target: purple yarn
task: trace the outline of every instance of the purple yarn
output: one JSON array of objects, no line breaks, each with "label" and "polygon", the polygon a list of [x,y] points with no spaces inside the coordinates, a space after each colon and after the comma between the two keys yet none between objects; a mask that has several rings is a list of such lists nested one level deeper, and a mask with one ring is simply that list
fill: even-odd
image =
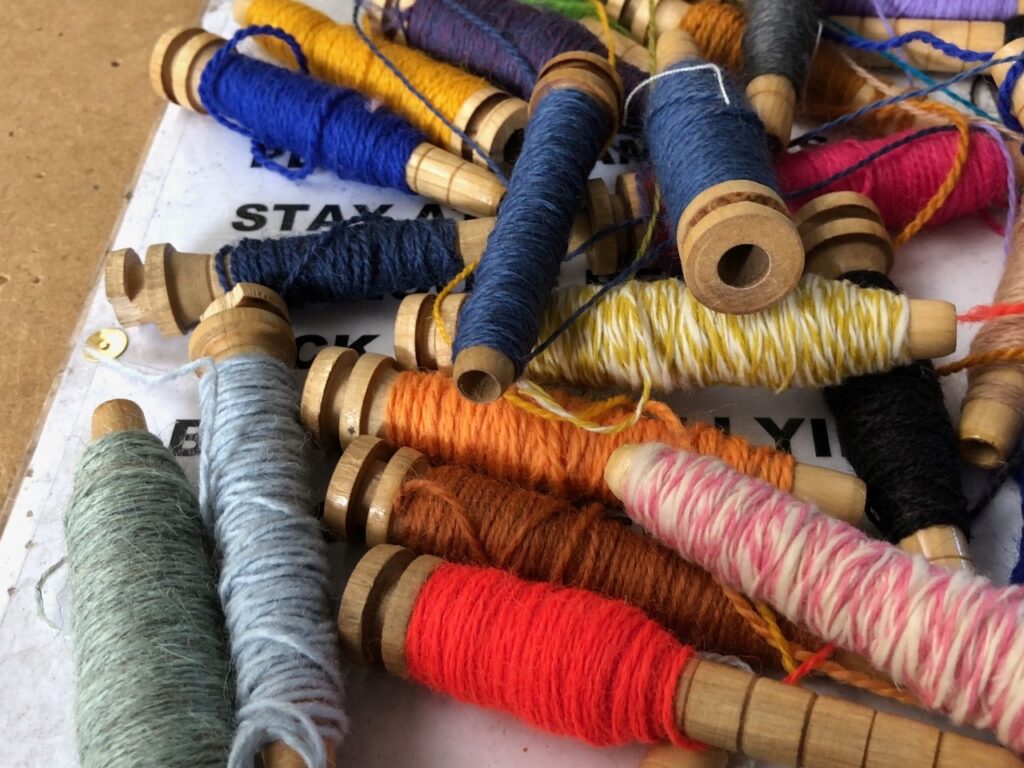
[{"label": "purple yarn", "polygon": [[[290,45],[302,70],[306,71],[306,60],[294,39],[281,30],[271,27],[252,27],[240,31],[216,54],[204,70],[199,89],[201,101],[212,117],[225,126],[252,139],[254,156],[260,164],[293,180],[305,178],[317,167],[327,168],[344,179],[411,192],[405,180],[405,166],[414,149],[426,139],[401,118],[384,109],[373,109],[367,99],[359,93],[320,82],[303,73],[298,73],[239,54],[234,49],[242,39],[255,35],[274,36]],[[268,150],[287,150],[302,156],[305,165],[298,169],[286,168],[270,158]]]},{"label": "purple yarn", "polygon": [[[607,57],[607,48],[598,38],[576,22],[561,15],[510,0],[419,0],[402,16],[388,20],[392,27],[397,23],[402,27],[410,44],[438,58],[461,66],[492,81],[521,98],[529,99],[538,73],[550,58],[568,51],[581,50]],[[626,93],[630,92],[648,76],[640,70],[618,58],[616,65]]]},{"label": "purple yarn", "polygon": [[829,14],[869,17],[878,15],[879,8],[886,17],[899,18],[955,19],[972,20],[1002,20],[1017,14],[1017,4],[1015,0],[823,0],[824,11]]}]

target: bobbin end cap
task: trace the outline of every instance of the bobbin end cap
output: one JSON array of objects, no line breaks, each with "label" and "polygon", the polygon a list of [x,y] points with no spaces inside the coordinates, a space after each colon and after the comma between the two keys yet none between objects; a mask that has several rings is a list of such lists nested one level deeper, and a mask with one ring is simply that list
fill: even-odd
[{"label": "bobbin end cap", "polygon": [[607,462],[604,471],[604,479],[612,493],[621,501],[623,497],[625,477],[638,451],[643,447],[639,444],[628,444],[619,447],[612,453]]},{"label": "bobbin end cap", "polygon": [[573,89],[585,93],[603,106],[610,123],[610,134],[614,135],[621,121],[623,101],[623,86],[618,73],[605,58],[593,53],[582,51],[570,51],[552,57],[540,71],[529,103],[531,117],[541,100],[554,90]]},{"label": "bobbin end cap", "polygon": [[955,351],[957,342],[957,315],[955,305],[950,302],[938,300],[909,300],[910,320],[907,331],[907,342],[910,352],[914,359],[930,359],[942,357],[951,354]]},{"label": "bobbin end cap", "polygon": [[465,349],[458,355],[454,363],[453,376],[461,394],[468,399],[479,404],[487,404],[495,401],[512,385],[516,377],[515,366],[509,357],[494,349],[484,346],[473,346]]},{"label": "bobbin end cap", "polygon": [[262,354],[279,360],[287,365],[295,364],[296,346],[286,306],[280,296],[266,287],[251,283],[238,283],[231,291],[215,300],[202,314],[200,323],[189,340],[189,358],[212,357],[218,361],[246,354]]},{"label": "bobbin end cap", "polygon": [[[997,469],[1005,464],[1016,443],[1022,427],[1022,416],[1014,407],[995,399],[979,398],[964,402],[958,429],[961,456],[967,463],[986,469]],[[972,382],[972,386],[985,376],[1004,373],[1004,370],[982,371]],[[1011,371],[1019,376],[1019,372]]]},{"label": "bobbin end cap", "polygon": [[125,399],[112,399],[101,404],[93,411],[91,426],[91,434],[92,440],[96,440],[110,433],[122,431],[147,431],[148,428],[144,414],[141,409],[135,402]]},{"label": "bobbin end cap", "polygon": [[359,354],[354,349],[338,347],[329,347],[320,351],[315,357],[308,371],[301,397],[300,408],[300,420],[305,429],[310,433],[316,443],[326,449],[337,442],[339,425],[337,412],[331,406],[340,396],[342,390],[359,358]]},{"label": "bobbin end cap", "polygon": [[357,436],[344,452],[331,477],[325,498],[323,521],[325,526],[333,535],[342,540],[356,542],[365,540],[367,515],[369,511],[372,494],[371,488],[379,479],[379,470],[393,453],[385,440],[367,435]]},{"label": "bobbin end cap", "polygon": [[148,309],[143,300],[145,285],[145,277],[144,266],[138,254],[131,248],[110,251],[104,266],[104,284],[106,295],[118,321],[123,327],[131,327],[143,324],[148,314]]}]

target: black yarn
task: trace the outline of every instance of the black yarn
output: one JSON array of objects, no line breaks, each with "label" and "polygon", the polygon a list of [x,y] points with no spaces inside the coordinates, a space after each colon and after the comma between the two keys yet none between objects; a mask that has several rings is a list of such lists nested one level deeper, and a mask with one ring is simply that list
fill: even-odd
[{"label": "black yarn", "polygon": [[1010,18],[1005,21],[1005,27],[1004,42],[1010,42],[1019,38],[1024,37],[1024,15],[1017,15]]},{"label": "black yarn", "polygon": [[820,0],[750,0],[747,4],[747,24],[743,42],[744,64],[744,75],[746,83],[760,75],[771,74],[783,75],[793,84],[798,94],[802,92],[808,73],[818,34]]},{"label": "black yarn", "polygon": [[[968,535],[971,519],[960,483],[960,469],[956,435],[944,403],[942,390],[931,361],[921,360],[885,373],[853,377],[824,391],[825,400],[836,421],[841,448],[856,473],[867,485],[868,517],[893,544],[920,530],[937,525],[954,525]],[[885,275],[868,271],[854,271],[840,277],[862,287],[884,288],[895,293],[901,292]]]}]

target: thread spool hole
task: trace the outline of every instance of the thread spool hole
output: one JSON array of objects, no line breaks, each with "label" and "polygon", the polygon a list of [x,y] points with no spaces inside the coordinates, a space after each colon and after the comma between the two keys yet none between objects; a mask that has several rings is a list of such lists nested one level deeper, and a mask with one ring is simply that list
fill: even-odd
[{"label": "thread spool hole", "polygon": [[973,465],[988,469],[997,469],[1005,463],[997,447],[985,440],[976,438],[961,438],[961,454],[963,458]]},{"label": "thread spool hole", "polygon": [[460,374],[457,378],[457,387],[464,396],[477,403],[489,403],[495,401],[502,395],[503,389],[502,384],[492,375],[482,370],[469,370]]},{"label": "thread spool hole", "polygon": [[511,134],[502,151],[502,160],[503,164],[510,168],[514,165],[522,151],[525,135],[525,129],[517,129]]},{"label": "thread spool hole", "polygon": [[758,246],[750,244],[741,244],[732,247],[723,254],[718,263],[717,269],[719,278],[724,284],[737,289],[748,288],[760,282],[769,272],[771,265],[771,258],[765,250]]}]

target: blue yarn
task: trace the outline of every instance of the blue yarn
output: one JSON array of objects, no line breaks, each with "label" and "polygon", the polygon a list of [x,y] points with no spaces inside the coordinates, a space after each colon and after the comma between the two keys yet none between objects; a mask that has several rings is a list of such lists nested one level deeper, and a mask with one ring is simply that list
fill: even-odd
[{"label": "blue yarn", "polygon": [[[236,46],[247,37],[262,35],[278,38],[290,46],[303,73],[308,72],[306,60],[295,39],[275,27],[261,26],[240,30],[211,60],[203,72],[198,93],[209,114],[226,127],[252,139],[252,153],[261,165],[295,181],[306,177],[317,167],[327,168],[344,179],[411,192],[405,180],[405,167],[415,148],[426,139],[401,118],[384,109],[373,109],[368,100],[357,92],[322,83],[310,77],[236,53]],[[271,159],[267,149],[286,149],[303,157],[304,167],[292,170]]]},{"label": "blue yarn", "polygon": [[[678,222],[687,206],[698,194],[717,184],[732,180],[751,180],[778,191],[763,125],[728,75],[716,67],[697,58],[677,63],[663,77],[652,84],[646,123],[646,143],[660,183],[670,221]],[[723,99],[723,86],[729,103]],[[704,68],[686,70],[697,65]]]},{"label": "blue yarn", "polygon": [[[1019,553],[1018,559],[1011,573],[1009,580],[1011,584],[1019,585],[1024,584],[1024,534],[1023,532],[1018,544]],[[1021,491],[1022,499],[1022,517],[1024,517],[1024,462],[1017,467],[1015,478]]]},{"label": "blue yarn", "polygon": [[217,252],[215,264],[221,284],[228,291],[238,282],[253,282],[272,288],[291,305],[355,301],[392,293],[423,290],[448,283],[464,266],[457,255],[456,222],[450,219],[393,220],[377,216],[363,216],[339,222],[323,232],[304,236],[263,240],[247,238],[234,245],[226,245]]},{"label": "blue yarn", "polygon": [[826,28],[823,33],[826,38],[861,50],[872,51],[886,51],[904,46],[913,42],[923,42],[948,56],[968,63],[989,61],[993,56],[993,52],[983,52],[964,49],[937,36],[927,31],[917,30],[879,41],[867,39],[856,35],[852,35],[833,29]]},{"label": "blue yarn", "polygon": [[553,90],[537,104],[526,129],[522,152],[514,169],[497,221],[475,275],[476,287],[461,309],[453,350],[456,356],[467,347],[484,346],[504,352],[520,374],[539,332],[539,319],[555,281],[567,247],[574,217],[581,204],[587,179],[611,130],[604,108],[589,96],[572,89]]},{"label": "blue yarn", "polygon": [[1009,68],[1003,83],[998,89],[997,106],[1002,120],[1007,127],[1018,132],[1024,132],[1024,129],[1014,113],[1012,99],[1013,90],[1024,72],[1024,58],[1020,58]]}]

